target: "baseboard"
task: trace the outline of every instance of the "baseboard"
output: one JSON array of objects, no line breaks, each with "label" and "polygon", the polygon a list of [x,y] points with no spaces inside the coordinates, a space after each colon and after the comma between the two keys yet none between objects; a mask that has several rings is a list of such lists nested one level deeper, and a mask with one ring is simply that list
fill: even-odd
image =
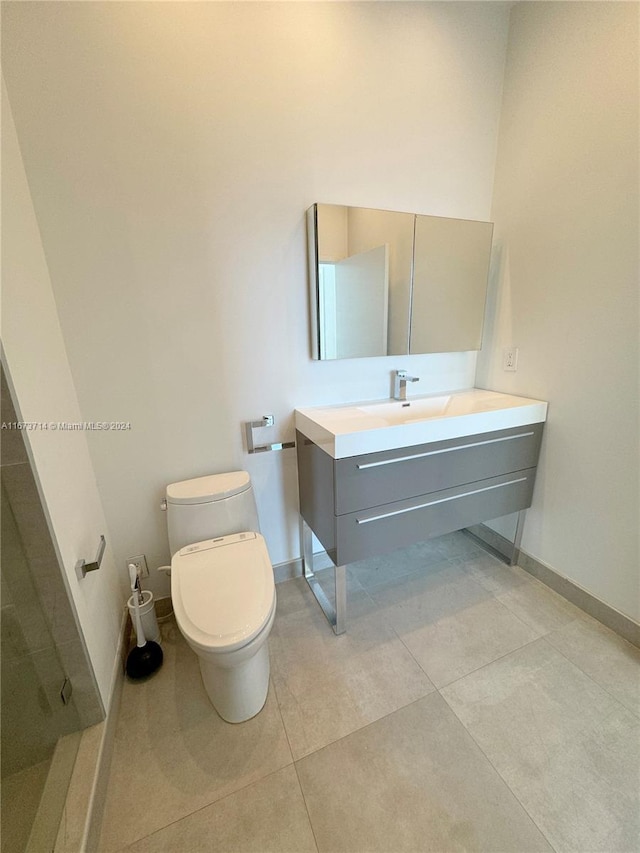
[{"label": "baseboard", "polygon": [[[636,646],[640,646],[640,625],[629,617],[621,613],[586,590],[547,565],[539,561],[520,549],[517,562],[520,567],[573,604]],[[464,530],[499,556],[509,561],[513,547],[513,543],[486,525],[479,524]]]},{"label": "baseboard", "polygon": [[[297,577],[301,577],[303,573],[302,558],[298,558],[293,560],[280,563],[273,566],[274,576],[276,584],[278,584]],[[333,567],[333,563],[326,553],[323,551],[313,555],[314,570],[317,571],[327,568]]]},{"label": "baseboard", "polygon": [[110,699],[105,720],[83,731],[67,795],[66,802],[53,853],[67,853],[70,849],[81,853],[90,853],[98,848],[116,728],[124,679],[123,661],[128,647],[130,632],[130,621],[126,610],[122,619],[119,645],[114,661]]},{"label": "baseboard", "polygon": [[573,581],[521,550],[518,562],[520,567],[585,612],[636,646],[640,646],[640,625],[629,617],[599,599]]}]

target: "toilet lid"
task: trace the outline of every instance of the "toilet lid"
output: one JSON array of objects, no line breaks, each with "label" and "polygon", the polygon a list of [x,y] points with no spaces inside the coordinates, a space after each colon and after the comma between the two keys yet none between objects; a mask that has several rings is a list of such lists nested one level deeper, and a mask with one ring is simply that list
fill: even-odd
[{"label": "toilet lid", "polygon": [[274,605],[275,591],[273,572],[264,538],[255,532],[246,532],[188,545],[174,555],[171,565],[171,583],[174,608],[179,627],[192,642],[206,650],[223,649],[229,651],[247,644],[265,625]]},{"label": "toilet lid", "polygon": [[166,487],[166,498],[168,503],[175,504],[200,504],[204,502],[224,500],[239,494],[250,488],[251,482],[249,474],[244,471],[226,473],[206,476],[170,484]]}]

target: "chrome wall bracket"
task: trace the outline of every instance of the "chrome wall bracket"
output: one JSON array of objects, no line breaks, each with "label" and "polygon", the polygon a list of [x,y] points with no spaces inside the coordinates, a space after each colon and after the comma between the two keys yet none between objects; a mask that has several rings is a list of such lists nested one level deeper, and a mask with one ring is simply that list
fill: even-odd
[{"label": "chrome wall bracket", "polygon": [[99,569],[101,564],[106,546],[106,541],[104,535],[101,535],[95,561],[87,563],[84,559],[80,559],[76,562],[75,569],[78,580],[82,580],[88,572],[94,571]]},{"label": "chrome wall bracket", "polygon": [[270,451],[282,450],[295,447],[295,441],[256,445],[254,438],[253,430],[266,427],[274,426],[275,420],[273,415],[264,415],[262,419],[257,421],[245,422],[244,426],[248,453],[252,454]]}]

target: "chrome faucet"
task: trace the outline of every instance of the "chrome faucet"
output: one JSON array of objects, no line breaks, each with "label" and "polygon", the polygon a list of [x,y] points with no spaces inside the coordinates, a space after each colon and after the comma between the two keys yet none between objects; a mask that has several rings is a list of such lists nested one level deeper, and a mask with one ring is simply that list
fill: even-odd
[{"label": "chrome faucet", "polygon": [[393,376],[393,398],[397,400],[404,401],[406,400],[406,388],[407,382],[415,382],[419,381],[419,377],[409,376],[406,370],[396,370]]}]

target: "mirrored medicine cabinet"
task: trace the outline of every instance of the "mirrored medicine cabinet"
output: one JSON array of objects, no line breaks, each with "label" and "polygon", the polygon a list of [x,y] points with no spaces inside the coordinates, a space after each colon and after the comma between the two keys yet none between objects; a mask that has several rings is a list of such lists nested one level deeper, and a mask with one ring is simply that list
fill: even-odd
[{"label": "mirrored medicine cabinet", "polygon": [[311,318],[312,356],[317,359],[330,359],[480,350],[491,250],[493,223],[327,204],[315,204],[307,211]]}]

